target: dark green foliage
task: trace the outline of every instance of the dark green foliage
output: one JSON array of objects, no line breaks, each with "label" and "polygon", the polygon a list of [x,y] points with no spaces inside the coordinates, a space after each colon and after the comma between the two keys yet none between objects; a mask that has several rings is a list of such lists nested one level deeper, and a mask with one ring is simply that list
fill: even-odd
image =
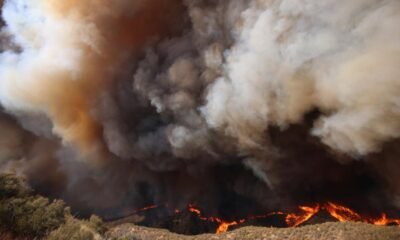
[{"label": "dark green foliage", "polygon": [[65,215],[69,214],[69,210],[65,206],[64,201],[54,201],[50,203],[48,199],[43,197],[30,195],[32,192],[30,188],[22,181],[12,174],[0,174],[0,231],[5,232],[10,232],[17,236],[27,236],[42,237],[58,227],[65,222]]},{"label": "dark green foliage", "polygon": [[32,193],[32,191],[26,183],[22,179],[17,177],[13,174],[9,173],[3,173],[5,174],[0,174],[0,200],[1,200],[13,197],[20,197],[20,198],[28,196]]},{"label": "dark green foliage", "polygon": [[101,235],[106,231],[102,221],[99,217],[92,215],[88,221],[83,221],[75,219],[71,216],[69,209],[63,201],[57,200],[50,202],[47,198],[33,195],[33,191],[29,187],[24,181],[13,174],[0,174],[0,239],[26,239],[45,239],[48,235],[48,239],[59,240],[93,240],[102,239]]},{"label": "dark green foliage", "polygon": [[48,199],[41,197],[31,197],[27,198],[14,198],[1,201],[0,208],[0,221],[2,228],[6,227],[6,230],[13,232],[14,234],[28,236],[42,236],[55,229],[64,223],[65,206],[62,201],[56,201],[49,203]]}]

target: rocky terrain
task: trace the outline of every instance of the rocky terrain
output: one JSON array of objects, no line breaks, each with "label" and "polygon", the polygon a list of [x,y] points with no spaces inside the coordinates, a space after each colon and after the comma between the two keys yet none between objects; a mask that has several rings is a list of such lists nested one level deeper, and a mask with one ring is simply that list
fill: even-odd
[{"label": "rocky terrain", "polygon": [[328,223],[318,224],[295,228],[277,228],[255,227],[245,227],[221,234],[205,234],[193,236],[187,236],[175,234],[163,229],[155,229],[137,226],[133,224],[123,224],[115,227],[107,232],[106,237],[113,240],[201,240],[220,240],[224,239],[251,240],[335,240],[395,240],[400,239],[400,227],[396,226],[377,226],[361,223],[348,223],[330,222]]}]

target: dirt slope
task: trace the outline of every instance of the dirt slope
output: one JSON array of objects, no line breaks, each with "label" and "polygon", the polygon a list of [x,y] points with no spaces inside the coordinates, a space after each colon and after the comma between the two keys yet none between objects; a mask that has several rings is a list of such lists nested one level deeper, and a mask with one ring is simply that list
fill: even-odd
[{"label": "dirt slope", "polygon": [[133,224],[123,224],[112,229],[107,234],[108,239],[129,240],[216,240],[225,239],[250,240],[400,240],[400,227],[396,226],[383,227],[360,223],[329,223],[312,225],[296,228],[281,228],[249,227],[245,227],[229,232],[222,234],[206,234],[194,236],[185,236],[171,233],[166,230],[148,228],[137,226]]}]

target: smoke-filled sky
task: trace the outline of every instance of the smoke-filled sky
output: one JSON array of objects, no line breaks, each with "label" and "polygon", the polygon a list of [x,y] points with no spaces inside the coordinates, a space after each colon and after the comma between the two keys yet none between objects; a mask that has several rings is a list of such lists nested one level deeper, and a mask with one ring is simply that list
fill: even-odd
[{"label": "smoke-filled sky", "polygon": [[[3,26],[0,33],[0,168],[4,171],[15,171],[27,177],[36,188],[51,196],[61,197],[80,209],[90,209],[107,214],[107,210],[135,207],[152,202],[173,202],[178,206],[200,196],[213,199],[221,184],[238,194],[252,198],[261,205],[272,206],[288,191],[302,191],[304,186],[323,187],[325,183],[333,184],[351,179],[358,165],[385,186],[383,191],[395,205],[400,206],[400,164],[396,140],[400,136],[400,2],[396,0],[178,0],[5,0],[2,9]],[[229,166],[242,166],[243,173],[233,173],[230,177]],[[219,168],[227,168],[219,177]]]}]

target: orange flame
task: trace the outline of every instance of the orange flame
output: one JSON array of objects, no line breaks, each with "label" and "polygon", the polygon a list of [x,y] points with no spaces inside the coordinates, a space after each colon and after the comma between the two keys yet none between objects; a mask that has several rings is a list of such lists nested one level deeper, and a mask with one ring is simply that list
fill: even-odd
[{"label": "orange flame", "polygon": [[254,219],[264,219],[270,217],[270,216],[285,215],[285,221],[288,227],[295,227],[300,225],[306,222],[315,215],[322,210],[324,210],[328,213],[334,218],[341,222],[351,221],[354,222],[363,222],[378,225],[384,226],[389,224],[400,225],[400,219],[396,219],[388,218],[386,214],[382,214],[379,218],[371,219],[373,218],[362,217],[361,215],[349,208],[341,205],[330,202],[323,205],[318,204],[313,206],[299,206],[300,213],[296,213],[272,212],[267,214],[261,215],[250,216],[245,219],[241,219],[237,221],[228,222],[216,217],[206,217],[202,216],[201,211],[197,208],[190,204],[188,206],[188,210],[194,213],[202,220],[219,223],[216,233],[222,233],[228,231],[230,226],[232,226],[244,223],[249,220]]},{"label": "orange flame", "polygon": [[384,226],[390,223],[390,219],[388,219],[386,214],[381,214],[383,215],[379,218],[373,221],[374,226],[375,225]]},{"label": "orange flame", "polygon": [[384,213],[383,213],[380,218],[374,219],[372,219],[371,223],[375,225],[382,226],[388,225],[391,224],[400,225],[400,219],[394,219],[388,218],[386,214]]},{"label": "orange flame", "polygon": [[237,225],[239,223],[236,221],[232,221],[234,222],[221,222],[216,231],[217,234],[227,232],[228,228],[231,226]]},{"label": "orange flame", "polygon": [[299,209],[303,211],[303,213],[299,215],[300,214],[290,213],[286,215],[285,222],[286,222],[288,226],[293,227],[297,226],[307,221],[313,216],[320,211],[320,206],[318,205],[314,206],[316,207],[300,206],[299,205]]},{"label": "orange flame", "polygon": [[333,217],[339,221],[341,222],[352,221],[354,222],[365,221],[359,214],[350,209],[346,207],[329,202],[325,205],[325,210]]},{"label": "orange flame", "polygon": [[[296,227],[306,222],[322,210],[326,211],[332,217],[341,222],[351,221],[352,222],[363,222],[381,226],[390,225],[400,225],[400,219],[389,218],[384,212],[379,218],[370,218],[362,216],[353,210],[345,206],[330,202],[322,205],[318,204],[311,206],[300,206],[298,207],[300,211],[296,213],[291,213],[279,212],[281,211],[266,213],[268,214],[250,216],[244,219],[233,221],[226,221],[217,217],[209,217],[203,216],[201,210],[192,204],[189,203],[186,210],[196,215],[201,220],[219,224],[216,230],[216,234],[227,232],[231,226],[242,224],[250,220],[259,219],[265,219],[272,216],[284,216],[287,226],[292,227]],[[161,205],[148,205],[150,206],[135,210],[135,213],[157,208]],[[182,211],[178,209],[174,209],[175,214],[181,213]]]},{"label": "orange flame", "polygon": [[188,212],[189,211],[196,214],[197,215],[201,218],[201,211],[193,206],[194,205],[189,204],[188,208]]},{"label": "orange flame", "polygon": [[206,221],[215,222],[219,224],[218,229],[217,227],[216,232],[217,234],[226,232],[229,228],[230,226],[237,225],[240,223],[244,222],[244,220],[240,220],[239,222],[235,221],[230,222],[226,221],[223,221],[222,219],[215,217],[203,217],[200,209],[196,208],[194,205],[190,204],[189,204],[187,210],[188,208],[188,211],[193,213],[197,215],[200,220]]}]

